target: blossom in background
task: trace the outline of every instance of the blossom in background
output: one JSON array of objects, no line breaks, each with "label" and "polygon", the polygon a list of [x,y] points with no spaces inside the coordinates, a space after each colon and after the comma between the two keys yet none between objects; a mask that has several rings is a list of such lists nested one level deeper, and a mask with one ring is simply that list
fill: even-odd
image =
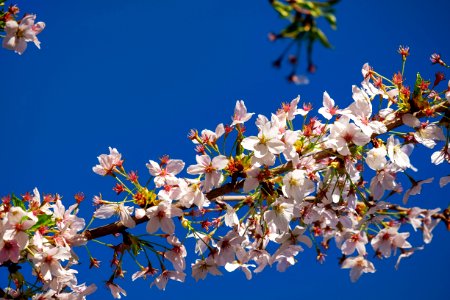
[{"label": "blossom in background", "polygon": [[33,42],[40,50],[40,43],[36,36],[45,28],[45,22],[39,22],[35,24],[36,15],[31,14],[26,16],[18,22],[14,20],[7,21],[5,25],[5,29],[6,35],[3,41],[3,47],[10,50],[14,50],[16,53],[21,54],[26,50],[27,46],[27,42]]}]

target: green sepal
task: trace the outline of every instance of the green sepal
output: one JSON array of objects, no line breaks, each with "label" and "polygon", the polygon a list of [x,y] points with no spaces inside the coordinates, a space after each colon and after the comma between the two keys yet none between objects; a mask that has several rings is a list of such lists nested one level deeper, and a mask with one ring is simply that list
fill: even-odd
[{"label": "green sepal", "polygon": [[19,207],[23,209],[24,210],[26,210],[25,204],[23,200],[19,199],[18,197],[13,194],[11,195],[11,199],[13,203],[13,204],[15,207]]}]

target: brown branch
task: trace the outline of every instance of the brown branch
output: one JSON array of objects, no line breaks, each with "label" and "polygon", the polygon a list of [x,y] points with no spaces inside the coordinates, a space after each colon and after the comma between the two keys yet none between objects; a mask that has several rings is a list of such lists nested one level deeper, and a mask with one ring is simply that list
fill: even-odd
[{"label": "brown branch", "polygon": [[[127,229],[120,221],[116,221],[116,222],[101,226],[93,229],[87,230],[83,233],[85,237],[89,240],[96,239],[107,235],[119,233]],[[243,179],[235,184],[229,183],[225,184],[218,188],[212,190],[206,194],[206,198],[213,202],[217,198],[230,193],[235,192],[239,190],[243,187],[244,181]],[[149,219],[146,215],[142,218],[138,219],[134,216],[133,218],[137,225],[147,222]],[[225,198],[220,200],[226,200]]]},{"label": "brown branch", "polygon": [[[403,125],[402,118],[403,114],[398,116],[394,119],[390,121],[384,122],[387,129],[386,133],[394,129]],[[292,169],[292,162],[290,161],[286,163],[275,168],[271,169],[272,174],[282,174]],[[330,152],[334,151],[331,149],[325,149],[320,151],[313,154],[312,155],[315,160],[320,160],[330,156]],[[429,108],[435,112],[445,112],[449,110],[449,107],[446,102],[436,105]],[[413,114],[416,118],[422,118],[426,116],[426,114],[424,111],[420,111]],[[371,139],[378,137],[380,134],[373,133]]]},{"label": "brown branch", "polygon": [[[96,239],[107,235],[119,233],[127,229],[128,228],[119,221],[113,223],[85,231],[84,236],[89,240]],[[224,195],[239,191],[243,186],[245,180],[241,180],[235,183],[228,183],[218,188],[212,190],[205,194],[210,201],[214,201],[217,198]],[[280,166],[272,169],[271,173],[275,175],[282,174],[292,169],[292,162],[290,161]],[[391,121],[385,122],[387,128],[387,132],[403,125],[401,115]],[[330,149],[326,149],[313,154],[313,157],[317,160],[319,160],[330,156]],[[446,112],[449,108],[446,103],[433,106],[430,108],[436,112]],[[149,220],[147,216],[140,219],[133,217],[137,225],[147,222]],[[413,114],[418,118],[421,118],[426,116],[425,112],[420,111]],[[379,134],[373,134],[371,138],[375,138]]]}]

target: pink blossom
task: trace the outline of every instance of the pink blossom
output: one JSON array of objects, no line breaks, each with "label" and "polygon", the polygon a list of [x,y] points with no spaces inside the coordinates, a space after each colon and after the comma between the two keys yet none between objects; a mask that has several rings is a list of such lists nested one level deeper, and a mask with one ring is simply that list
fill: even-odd
[{"label": "pink blossom", "polygon": [[272,256],[270,262],[270,264],[277,263],[277,271],[282,272],[283,272],[289,267],[295,265],[296,261],[294,256],[297,256],[299,252],[303,251],[303,248],[301,246],[297,245],[282,244],[279,248]]},{"label": "pink blossom", "polygon": [[404,169],[409,168],[413,168],[410,162],[409,156],[408,156],[412,151],[413,147],[414,146],[410,144],[402,146],[399,141],[400,140],[393,138],[395,137],[391,135],[388,139],[387,144],[387,148],[388,156],[393,163],[400,168],[404,170]]},{"label": "pink blossom", "polygon": [[422,185],[426,183],[430,183],[435,179],[433,178],[429,178],[429,179],[417,181],[413,181],[413,183],[412,187],[405,192],[403,198],[403,204],[406,204],[408,200],[411,195],[416,195],[421,193]]},{"label": "pink blossom", "polygon": [[345,255],[352,255],[356,249],[358,253],[358,254],[364,256],[366,253],[366,249],[364,245],[368,243],[368,239],[366,233],[363,231],[355,232],[357,231],[348,231],[347,236],[347,237],[340,248],[341,248],[342,253]]},{"label": "pink blossom", "polygon": [[370,136],[362,132],[355,124],[349,123],[350,119],[346,116],[342,116],[340,119],[330,126],[330,134],[325,144],[329,147],[335,150],[340,154],[345,156],[350,155],[349,145],[354,144],[359,146],[363,146],[367,144],[370,140]]},{"label": "pink blossom", "polygon": [[256,265],[252,264],[248,264],[244,263],[239,260],[237,260],[230,263],[228,263],[224,266],[225,268],[228,272],[232,272],[238,269],[241,269],[244,273],[248,281],[252,279],[252,273],[249,267],[256,267]]},{"label": "pink blossom", "polygon": [[195,261],[195,263],[191,265],[192,273],[192,277],[197,281],[200,279],[205,279],[207,275],[208,274],[212,274],[213,276],[222,275],[222,274],[217,267],[217,265],[214,261],[214,259],[210,256],[205,259],[199,259]]},{"label": "pink blossom", "polygon": [[241,100],[236,102],[236,105],[234,110],[234,114],[232,118],[233,121],[231,125],[229,126],[234,126],[237,124],[242,124],[249,120],[252,116],[255,113],[247,113],[247,109],[244,103],[245,102]]},{"label": "pink blossom", "polygon": [[356,257],[350,257],[345,260],[342,264],[342,268],[351,268],[350,275],[351,280],[352,282],[356,282],[363,273],[374,273],[375,271],[374,265],[369,261],[367,260],[362,256],[358,256]]},{"label": "pink blossom", "polygon": [[45,22],[39,22],[35,24],[36,15],[29,14],[25,16],[19,23],[14,20],[7,21],[5,24],[5,28],[6,36],[3,41],[3,47],[10,50],[14,50],[16,53],[21,54],[26,50],[27,46],[27,42],[33,42],[40,50],[40,43],[36,36],[45,28]]},{"label": "pink blossom", "polygon": [[301,202],[308,195],[315,191],[315,185],[311,180],[307,178],[307,175],[305,171],[296,169],[286,174],[283,179],[283,185],[282,189],[283,193],[286,197],[292,197],[296,203]]},{"label": "pink blossom", "polygon": [[398,233],[399,226],[395,227],[390,227],[380,230],[378,234],[371,240],[371,244],[375,251],[380,252],[384,257],[388,258],[391,254],[391,250],[394,249],[394,252],[398,248],[412,248],[411,244],[406,240],[410,235],[408,232],[402,233]]},{"label": "pink blossom", "polygon": [[289,224],[293,216],[294,204],[288,203],[283,197],[279,197],[272,205],[272,210],[267,210],[264,214],[264,219],[272,232],[283,233],[289,229]]},{"label": "pink blossom", "polygon": [[174,271],[164,270],[154,281],[151,285],[151,286],[155,285],[161,290],[165,290],[165,288],[167,284],[169,279],[181,282],[184,282],[186,274],[182,272],[176,271]]},{"label": "pink blossom", "polygon": [[341,109],[340,111],[336,105],[335,107],[335,102],[329,95],[326,91],[325,91],[323,95],[323,107],[321,107],[318,111],[322,116],[328,120],[330,120],[334,115],[339,114],[341,113]]},{"label": "pink blossom", "polygon": [[384,168],[387,162],[387,161],[386,157],[387,153],[386,147],[382,146],[377,148],[373,148],[367,152],[366,161],[365,161],[368,166],[373,170],[379,170]]},{"label": "pink blossom", "polygon": [[116,150],[118,149],[114,148],[109,147],[110,154],[101,154],[98,158],[99,164],[93,167],[93,171],[97,174],[103,176],[110,174],[112,174],[114,168],[122,165],[121,154]]},{"label": "pink blossom", "polygon": [[146,165],[151,175],[155,176],[154,180],[156,187],[161,187],[165,185],[165,184],[170,185],[175,185],[178,183],[178,179],[174,176],[181,172],[185,165],[185,164],[182,160],[174,159],[170,159],[167,163],[163,169],[159,164],[151,159]]},{"label": "pink blossom", "polygon": [[270,254],[265,250],[257,249],[254,249],[250,250],[248,255],[248,259],[256,262],[258,266],[253,272],[256,273],[262,272],[267,265],[270,265]]},{"label": "pink blossom", "polygon": [[385,190],[397,190],[401,187],[396,181],[395,173],[392,169],[392,166],[386,166],[384,169],[378,170],[376,175],[372,179],[370,183],[370,187],[369,188],[375,200],[380,200],[384,194]]},{"label": "pink blossom", "polygon": [[433,237],[433,236],[432,232],[437,225],[441,220],[442,219],[434,218],[433,215],[440,212],[439,208],[436,209],[430,210],[426,210],[425,214],[424,214],[422,222],[423,226],[422,225],[423,235],[423,239],[426,244],[430,243]]},{"label": "pink blossom", "polygon": [[41,273],[44,280],[50,280],[54,277],[57,277],[66,275],[71,272],[65,269],[61,266],[61,262],[70,259],[71,257],[70,249],[63,247],[52,247],[50,248],[44,249],[44,251],[36,253],[32,259],[36,266],[40,269],[40,273]]},{"label": "pink blossom", "polygon": [[246,239],[240,236],[234,231],[229,231],[225,236],[221,238],[217,245],[218,249],[219,247],[219,252],[215,260],[217,264],[222,266],[229,262],[233,262],[235,255],[239,248],[242,248],[241,243]]},{"label": "pink blossom", "polygon": [[277,116],[281,119],[285,119],[291,121],[296,118],[295,117],[295,116],[300,114],[300,115],[304,116],[308,114],[309,110],[301,109],[298,108],[298,104],[300,100],[300,96],[298,96],[294,99],[288,104],[283,103],[282,107],[283,108],[277,111]]},{"label": "pink blossom", "polygon": [[148,233],[152,233],[156,232],[160,227],[163,232],[170,234],[174,234],[175,226],[172,218],[182,216],[183,213],[182,210],[176,207],[169,203],[163,201],[157,206],[150,207],[146,210],[146,214],[149,219],[147,224],[146,229]]},{"label": "pink blossom", "polygon": [[164,257],[170,261],[176,270],[180,272],[184,271],[184,270],[186,266],[185,258],[187,255],[186,249],[184,245],[179,241],[177,237],[173,236],[169,236],[168,238],[167,236],[167,242],[171,245],[173,246],[171,250],[164,252]]},{"label": "pink blossom", "polygon": [[387,128],[382,122],[378,121],[372,121],[370,120],[372,113],[372,106],[371,101],[366,93],[362,90],[355,86],[352,87],[353,93],[352,97],[355,101],[346,109],[344,113],[352,119],[355,123],[364,133],[366,135],[370,137],[373,133],[380,134],[386,132]]},{"label": "pink blossom", "polygon": [[115,284],[112,282],[107,282],[106,284],[107,286],[110,290],[113,297],[113,298],[117,299],[121,299],[121,294],[125,296],[127,295],[125,290],[120,287],[119,285]]},{"label": "pink blossom", "polygon": [[133,212],[134,208],[130,206],[126,206],[122,203],[112,203],[108,204],[105,204],[99,207],[94,213],[94,218],[105,219],[109,218],[114,215],[119,215],[122,224],[129,228],[134,228],[136,224],[131,215]]},{"label": "pink blossom", "polygon": [[450,175],[446,176],[444,176],[440,178],[439,183],[439,184],[441,188],[447,185],[450,181]]},{"label": "pink blossom", "polygon": [[228,164],[228,160],[225,156],[221,155],[217,156],[212,159],[207,155],[200,155],[202,156],[197,155],[196,158],[197,164],[189,166],[187,170],[187,173],[192,175],[205,174],[204,187],[205,191],[210,191],[213,187],[217,187],[220,183],[222,179],[222,175],[221,170],[225,168]]},{"label": "pink blossom", "polygon": [[255,189],[259,186],[259,182],[260,173],[262,176],[263,172],[259,167],[253,167],[251,168],[244,173],[246,173],[246,177],[244,182],[243,191],[247,193]]},{"label": "pink blossom", "polygon": [[275,155],[282,153],[285,149],[284,143],[280,140],[279,133],[279,128],[276,123],[272,122],[266,122],[261,128],[259,133],[257,137],[253,136],[247,137],[242,140],[241,144],[243,148],[248,150],[253,151],[254,157],[254,161],[263,164],[270,166],[275,163]]},{"label": "pink blossom", "polygon": [[[201,185],[199,181],[197,180],[188,180],[189,184],[184,190],[179,200],[179,203],[183,206],[187,208],[191,207],[194,203],[199,209],[201,209],[205,206],[209,206],[210,202],[209,201],[201,190]],[[182,182],[181,180],[180,183]]]},{"label": "pink blossom", "polygon": [[436,165],[438,165],[446,161],[450,163],[450,148],[447,146],[445,146],[445,147],[438,151],[434,152],[431,156],[431,162]]},{"label": "pink blossom", "polygon": [[0,265],[9,260],[14,263],[18,263],[20,256],[20,250],[21,250],[17,241],[15,240],[5,240],[4,237],[0,240]]}]

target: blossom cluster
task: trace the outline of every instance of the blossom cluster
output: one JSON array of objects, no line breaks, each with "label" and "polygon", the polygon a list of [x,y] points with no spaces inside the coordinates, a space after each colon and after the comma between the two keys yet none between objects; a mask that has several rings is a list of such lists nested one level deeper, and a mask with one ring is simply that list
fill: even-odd
[{"label": "blossom cluster", "polygon": [[[33,42],[36,47],[40,49],[40,42],[36,36],[45,28],[45,22],[39,22],[35,23],[36,18],[36,14],[25,14],[20,20],[18,17],[20,10],[17,5],[10,5],[6,11],[2,10],[0,12],[0,31],[6,33],[3,37],[2,47],[14,51],[19,54],[22,54],[26,50],[28,42]],[[1,0],[0,2],[0,6],[3,6],[5,1]]]},{"label": "blossom cluster", "polygon": [[[141,184],[136,171],[126,172],[121,154],[114,148],[98,157],[99,163],[92,170],[100,176],[111,176],[117,180],[113,190],[124,199],[118,202],[95,197],[95,218],[106,219],[115,215],[121,220],[112,227],[101,227],[86,231],[86,239],[95,239],[111,233],[122,233],[124,242],[113,247],[114,272],[108,283],[115,298],[126,292],[113,281],[123,275],[122,256],[127,253],[135,258],[138,268],[131,279],[153,277],[152,285],[164,290],[169,280],[185,281],[187,249],[184,240],[191,238],[195,240],[195,252],[199,257],[191,265],[191,274],[197,281],[209,275],[222,275],[222,268],[229,272],[241,270],[248,279],[272,265],[281,272],[296,264],[297,257],[306,247],[315,249],[318,261],[323,262],[333,242],[341,253],[341,267],[350,269],[350,279],[355,282],[364,273],[375,273],[375,266],[369,257],[386,258],[397,255],[397,267],[402,258],[411,256],[420,247],[414,247],[409,240],[410,231],[422,231],[423,243],[431,243],[434,228],[442,221],[449,227],[449,210],[404,207],[411,196],[420,194],[423,185],[434,179],[416,180],[410,173],[417,171],[409,157],[414,148],[421,145],[434,150],[429,161],[436,165],[450,162],[448,113],[450,100],[450,84],[440,93],[435,88],[445,77],[438,71],[433,86],[418,75],[411,93],[401,72],[395,74],[391,79],[378,74],[368,63],[362,67],[363,80],[360,86],[352,86],[353,104],[340,109],[328,93],[324,92],[322,105],[318,110],[320,116],[310,117],[313,105],[300,102],[300,96],[287,103],[269,117],[258,115],[255,121],[257,132],[249,135],[246,126],[255,115],[249,113],[243,101],[237,101],[230,125],[219,124],[214,130],[191,130],[188,137],[194,143],[197,162],[187,166],[186,172],[194,178],[179,176],[187,165],[184,161],[164,156],[158,161],[151,160],[146,164],[150,178],[146,184]],[[146,235],[133,235],[130,230],[142,223],[146,224]],[[442,188],[450,181],[450,175],[438,179]],[[400,47],[402,57],[409,53],[407,48]],[[301,129],[295,129],[294,124],[300,119]],[[232,147],[225,147],[228,140],[233,140]],[[411,184],[404,187],[402,177]],[[402,195],[399,204],[394,195]],[[144,263],[138,261],[143,256]]]},{"label": "blossom cluster", "polygon": [[[395,73],[390,79],[378,73],[367,63],[362,68],[363,79],[360,86],[352,86],[352,104],[340,109],[326,91],[317,115],[312,117],[313,106],[296,97],[268,117],[249,112],[244,101],[237,101],[229,124],[219,123],[214,130],[191,130],[188,135],[196,152],[195,161],[190,163],[166,155],[157,160],[148,160],[145,176],[134,170],[127,170],[121,152],[110,146],[109,153],[98,155],[98,164],[93,167],[95,174],[116,180],[112,189],[120,200],[116,201],[99,195],[93,198],[95,210],[88,225],[77,215],[82,196],[76,196],[77,203],[66,209],[58,195],[41,198],[37,190],[20,198],[13,196],[3,198],[0,208],[0,266],[8,269],[11,285],[1,291],[6,295],[32,295],[36,299],[82,299],[95,290],[95,286],[78,285],[73,267],[77,260],[73,247],[85,245],[90,259],[90,267],[101,267],[100,261],[89,252],[90,241],[106,246],[111,254],[111,274],[105,281],[115,299],[127,294],[118,282],[130,268],[124,264],[125,256],[131,257],[136,266],[131,272],[131,280],[151,278],[151,285],[164,290],[169,280],[185,282],[188,267],[194,280],[241,270],[247,279],[269,267],[273,267],[282,272],[294,265],[305,248],[315,249],[318,262],[323,263],[333,246],[339,254],[341,268],[350,269],[350,281],[357,281],[362,274],[376,272],[374,259],[397,256],[396,268],[402,259],[410,256],[424,245],[415,245],[410,238],[411,233],[421,231],[423,244],[431,243],[433,231],[440,222],[450,227],[450,210],[407,207],[410,197],[421,193],[422,187],[434,179],[416,179],[411,154],[416,146],[431,149],[430,164],[447,166],[450,161],[449,140],[450,81],[441,92],[436,89],[445,78],[439,71],[433,84],[418,75],[412,88],[407,87],[403,72]],[[40,284],[40,289],[30,288],[18,266],[28,264]],[[121,238],[117,245],[99,240],[109,234]],[[95,221],[116,218],[113,223],[91,228]],[[399,51],[404,65],[410,49],[401,47]],[[195,259],[187,262],[189,245],[193,244]],[[433,55],[432,62],[447,67],[441,57]],[[450,174],[439,179],[440,186],[444,187],[450,180]],[[254,121],[254,132],[247,128]]]},{"label": "blossom cluster", "polygon": [[[45,195],[42,199],[38,189],[34,189],[32,194],[28,193],[19,198],[14,195],[3,197],[0,206],[0,269],[7,269],[9,286],[0,290],[2,299],[16,298],[49,299],[53,298],[64,299],[84,299],[86,295],[95,291],[95,285],[78,284],[76,275],[77,271],[71,267],[77,263],[77,257],[72,248],[83,244],[87,241],[79,232],[85,227],[85,220],[77,216],[78,208],[78,203],[66,208],[63,204],[60,195]],[[26,280],[27,275],[24,270],[29,269],[35,278],[35,283]]]}]

